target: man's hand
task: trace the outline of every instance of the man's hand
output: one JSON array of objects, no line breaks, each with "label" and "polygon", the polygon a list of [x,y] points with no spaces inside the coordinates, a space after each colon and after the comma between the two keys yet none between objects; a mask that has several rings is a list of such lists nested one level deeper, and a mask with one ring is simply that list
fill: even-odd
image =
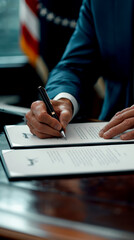
[{"label": "man's hand", "polygon": [[72,107],[72,103],[67,99],[63,98],[57,101],[55,100],[51,100],[51,102],[56,113],[59,118],[59,121],[52,117],[47,113],[47,109],[46,106],[43,101],[37,101],[32,103],[30,111],[26,114],[27,125],[29,126],[31,133],[35,135],[40,138],[46,138],[57,137],[61,137],[60,128],[61,130],[62,126],[65,132],[66,127],[70,121],[72,117],[72,111],[73,113]]},{"label": "man's hand", "polygon": [[108,139],[113,138],[113,137],[118,135],[121,134],[120,137],[123,140],[127,140],[134,139],[134,130],[131,130],[126,133],[123,133],[127,130],[134,128],[134,105],[132,105],[132,106],[121,111],[115,114],[114,116],[106,126],[99,132],[99,136],[105,138],[103,139]]}]

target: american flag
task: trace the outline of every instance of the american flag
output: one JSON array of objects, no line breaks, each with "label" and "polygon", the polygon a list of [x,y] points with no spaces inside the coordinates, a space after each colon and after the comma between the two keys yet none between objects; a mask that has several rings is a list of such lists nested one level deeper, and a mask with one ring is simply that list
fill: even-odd
[{"label": "american flag", "polygon": [[39,0],[20,0],[20,20],[21,26],[20,41],[20,45],[25,54],[28,56],[29,61],[31,64],[31,65],[35,67],[40,76],[45,84],[48,76],[48,69],[46,64],[42,58],[40,54],[40,29],[39,10],[38,12],[39,4]]},{"label": "american flag", "polygon": [[[48,77],[48,73],[57,63],[60,59],[68,41],[72,34],[76,26],[76,23],[78,16],[79,9],[81,5],[82,0],[57,0],[59,1],[53,0],[20,0],[20,12],[21,32],[20,43],[21,47],[24,52],[28,57],[30,62],[36,69],[44,83],[46,83]],[[75,6],[75,11],[73,10]]]}]

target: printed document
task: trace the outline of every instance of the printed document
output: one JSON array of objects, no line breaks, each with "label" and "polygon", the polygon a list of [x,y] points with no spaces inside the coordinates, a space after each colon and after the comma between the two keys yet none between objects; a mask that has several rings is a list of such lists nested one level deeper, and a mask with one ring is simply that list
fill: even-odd
[{"label": "printed document", "polygon": [[71,146],[88,145],[109,144],[119,143],[134,142],[134,140],[127,141],[121,140],[119,136],[116,137],[112,139],[107,139],[107,140],[100,137],[99,136],[99,132],[106,124],[106,122],[88,122],[86,123],[73,123],[68,125],[66,131],[66,138],[61,137],[61,138],[40,139],[32,134],[31,133],[27,125],[6,125],[5,128],[5,132],[6,134],[11,148],[23,148],[46,147],[67,146]]},{"label": "printed document", "polygon": [[114,145],[92,146],[68,147],[56,148],[50,148],[28,149],[18,149],[2,150],[2,160],[8,176],[10,180],[11,179],[31,177],[39,177],[58,176],[65,175],[88,174],[113,173],[124,172],[128,171],[133,172],[134,170],[134,144],[122,144],[118,145]]}]

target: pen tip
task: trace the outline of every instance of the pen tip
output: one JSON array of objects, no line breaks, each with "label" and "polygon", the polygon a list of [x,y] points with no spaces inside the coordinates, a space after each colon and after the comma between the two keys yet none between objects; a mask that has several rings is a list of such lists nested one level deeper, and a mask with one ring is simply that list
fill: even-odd
[{"label": "pen tip", "polygon": [[61,133],[61,134],[65,139],[66,137],[65,132],[62,130]]}]

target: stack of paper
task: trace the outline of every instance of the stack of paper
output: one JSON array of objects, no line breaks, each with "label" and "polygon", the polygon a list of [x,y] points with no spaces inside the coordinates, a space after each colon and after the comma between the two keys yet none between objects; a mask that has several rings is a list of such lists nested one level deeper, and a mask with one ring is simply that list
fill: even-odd
[{"label": "stack of paper", "polygon": [[120,140],[119,136],[115,138],[107,140],[99,137],[98,133],[107,122],[96,122],[92,123],[74,123],[68,125],[65,138],[40,139],[31,134],[27,125],[9,125],[5,126],[5,132],[10,145],[11,149],[2,151],[2,161],[9,179],[16,179],[54,176],[88,174],[96,174],[123,173],[127,171],[132,172],[134,171],[134,140],[126,141]]}]

